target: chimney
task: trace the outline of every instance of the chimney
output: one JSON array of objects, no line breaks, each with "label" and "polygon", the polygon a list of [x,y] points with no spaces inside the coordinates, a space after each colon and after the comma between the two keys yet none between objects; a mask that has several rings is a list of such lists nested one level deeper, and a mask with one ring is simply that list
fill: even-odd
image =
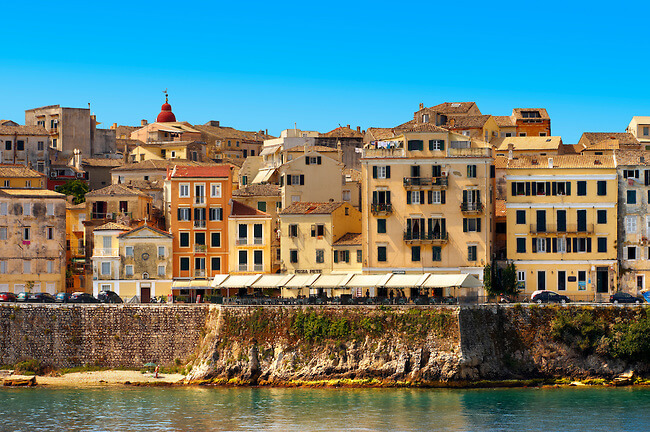
[{"label": "chimney", "polygon": [[141,126],[146,126],[148,123],[149,122],[145,119],[144,119],[142,120],[141,121]]},{"label": "chimney", "polygon": [[419,110],[422,110],[424,108],[424,104],[422,103],[420,103],[419,106]]},{"label": "chimney", "polygon": [[361,133],[361,127],[359,126],[357,126],[357,132]]},{"label": "chimney", "polygon": [[111,129],[115,130],[117,127],[117,123],[113,123],[113,126],[112,124]]},{"label": "chimney", "polygon": [[508,145],[508,160],[512,160],[513,158],[513,156],[514,144],[510,143]]},{"label": "chimney", "polygon": [[268,135],[268,129],[265,129],[265,135]]},{"label": "chimney", "polygon": [[350,129],[350,124],[349,125],[348,123],[347,128]]}]

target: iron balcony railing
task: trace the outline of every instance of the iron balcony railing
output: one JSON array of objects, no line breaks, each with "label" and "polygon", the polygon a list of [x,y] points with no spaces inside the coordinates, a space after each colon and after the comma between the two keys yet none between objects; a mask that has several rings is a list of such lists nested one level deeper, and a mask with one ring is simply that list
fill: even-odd
[{"label": "iron balcony railing", "polygon": [[448,177],[403,177],[403,183],[404,187],[430,186],[448,186]]},{"label": "iron balcony railing", "polygon": [[194,224],[193,224],[195,228],[205,228],[206,226],[206,220],[194,220]]},{"label": "iron balcony railing", "polygon": [[117,248],[95,248],[94,251],[94,256],[105,257],[114,257],[119,256],[119,249]]},{"label": "iron balcony railing", "polygon": [[200,205],[205,204],[205,196],[195,196],[194,204],[195,203]]},{"label": "iron balcony railing", "polygon": [[257,272],[261,272],[264,271],[263,265],[261,264],[254,264],[253,269],[253,271]]},{"label": "iron balcony railing", "polygon": [[206,272],[205,269],[195,269],[194,272],[194,276],[197,277],[204,277],[206,276]]},{"label": "iron balcony railing", "polygon": [[245,272],[248,271],[248,265],[246,264],[239,264],[238,266],[238,270],[241,272]]},{"label": "iron balcony railing", "polygon": [[448,232],[422,232],[404,231],[404,241],[409,242],[423,242],[444,243],[448,241]]},{"label": "iron balcony railing", "polygon": [[380,213],[392,213],[392,205],[389,203],[372,203],[371,206],[371,212],[375,214]]},{"label": "iron balcony railing", "polygon": [[194,246],[194,250],[195,252],[199,252],[201,253],[206,252],[207,248],[208,247],[204,244],[195,244]]},{"label": "iron balcony railing", "polygon": [[530,233],[535,234],[543,233],[564,234],[590,234],[594,233],[594,224],[566,224],[562,225],[552,224],[530,224]]},{"label": "iron balcony railing", "polygon": [[246,237],[242,238],[237,238],[236,243],[238,245],[247,245],[248,243],[248,238]]},{"label": "iron balcony railing", "polygon": [[471,212],[479,213],[483,212],[484,206],[481,202],[462,202],[460,208],[462,212],[470,213]]}]

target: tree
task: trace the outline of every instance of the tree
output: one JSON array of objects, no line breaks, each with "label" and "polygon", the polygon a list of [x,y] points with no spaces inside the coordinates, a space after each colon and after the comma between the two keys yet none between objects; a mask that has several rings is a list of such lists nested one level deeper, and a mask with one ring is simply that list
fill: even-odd
[{"label": "tree", "polygon": [[514,264],[511,260],[502,272],[501,278],[502,284],[502,290],[503,294],[511,296],[512,295],[517,295],[519,291],[517,283],[517,272]]},{"label": "tree", "polygon": [[76,179],[68,181],[64,184],[56,187],[55,190],[60,193],[67,195],[75,196],[73,203],[77,204],[85,202],[85,195],[89,190],[88,186],[85,182]]}]

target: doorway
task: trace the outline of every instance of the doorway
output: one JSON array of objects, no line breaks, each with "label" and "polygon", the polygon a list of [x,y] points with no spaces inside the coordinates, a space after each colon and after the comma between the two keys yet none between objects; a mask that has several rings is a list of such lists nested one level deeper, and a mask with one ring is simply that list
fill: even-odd
[{"label": "doorway", "polygon": [[599,293],[608,293],[608,267],[598,267],[596,271],[596,291]]},{"label": "doorway", "polygon": [[537,288],[539,290],[545,290],[546,288],[546,272],[544,271],[538,271],[537,274],[537,283],[538,281]]},{"label": "doorway", "polygon": [[141,303],[150,303],[151,299],[151,290],[150,286],[142,286],[141,284],[140,291]]}]

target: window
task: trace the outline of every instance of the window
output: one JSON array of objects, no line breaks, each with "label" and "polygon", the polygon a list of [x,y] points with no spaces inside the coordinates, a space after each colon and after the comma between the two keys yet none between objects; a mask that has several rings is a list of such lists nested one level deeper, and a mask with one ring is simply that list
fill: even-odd
[{"label": "window", "polygon": [[526,211],[524,210],[517,210],[516,213],[516,224],[526,224]]},{"label": "window", "polygon": [[195,232],[195,245],[200,245],[204,246],[206,243],[206,233],[204,232]]},{"label": "window", "polygon": [[587,241],[591,242],[591,239],[579,238],[575,238],[573,239],[574,245],[574,252],[581,253],[588,252],[588,245]]},{"label": "window", "polygon": [[108,276],[110,276],[111,272],[111,263],[109,262],[101,262],[101,275]]},{"label": "window", "polygon": [[322,249],[317,249],[316,252],[316,262],[319,263],[323,263],[324,261],[324,250]]},{"label": "window", "polygon": [[257,203],[257,207],[259,211],[266,212],[267,207],[267,203],[264,201],[260,201]]},{"label": "window", "polygon": [[374,166],[373,169],[373,178],[384,179],[390,178],[390,166]]},{"label": "window", "polygon": [[158,271],[157,273],[158,277],[163,277],[165,276],[166,270],[165,265],[158,265]]},{"label": "window", "polygon": [[521,290],[525,290],[526,273],[525,271],[519,270],[517,272],[517,287]]},{"label": "window", "polygon": [[5,260],[1,260],[0,263],[0,274],[6,274],[7,272],[7,261]]},{"label": "window", "polygon": [[213,198],[221,198],[222,194],[221,185],[221,183],[212,183],[210,184],[211,196]]},{"label": "window", "polygon": [[429,150],[434,151],[443,151],[444,149],[444,140],[429,140]]},{"label": "window", "polygon": [[180,232],[179,239],[179,246],[182,247],[189,247],[190,245],[190,236],[189,232]]},{"label": "window", "polygon": [[477,174],[476,173],[476,165],[467,165],[467,177],[470,178],[476,178]]},{"label": "window", "polygon": [[480,232],[481,230],[481,219],[479,218],[463,218],[463,231],[466,232]]},{"label": "window", "polygon": [[607,251],[607,238],[605,237],[599,237],[597,240],[598,253],[606,253]]},{"label": "window", "polygon": [[26,216],[31,216],[32,214],[32,207],[31,203],[23,203],[23,215]]},{"label": "window", "polygon": [[190,269],[190,258],[188,257],[181,257],[180,260],[180,270],[183,271],[189,271]]},{"label": "window", "polygon": [[248,271],[248,251],[244,250],[240,250],[238,253],[238,263],[239,271]]},{"label": "window", "polygon": [[32,270],[31,260],[23,260],[23,274],[29,274],[33,271]]},{"label": "window", "polygon": [[217,272],[221,270],[221,258],[219,257],[212,257],[211,260],[211,268],[212,272]]},{"label": "window", "polygon": [[3,187],[8,187],[6,188],[10,187],[10,180],[4,180],[3,183]]},{"label": "window", "polygon": [[133,257],[134,255],[134,253],[133,246],[126,246],[125,249],[125,256],[128,257]]},{"label": "window", "polygon": [[8,214],[8,204],[5,202],[1,203],[0,204],[0,215],[5,216]]},{"label": "window", "polygon": [[537,253],[545,253],[547,252],[546,248],[547,240],[546,238],[538,238],[536,239],[537,245],[536,250],[537,248]]},{"label": "window", "polygon": [[566,253],[567,251],[567,239],[564,237],[559,237],[561,238],[557,238],[557,252],[560,253]]},{"label": "window", "polygon": [[298,235],[298,225],[296,224],[292,224],[290,225],[289,226],[289,234],[288,232],[289,237],[297,237]]},{"label": "window", "polygon": [[597,223],[600,224],[606,224],[607,222],[607,210],[597,210]]},{"label": "window", "polygon": [[190,187],[189,183],[181,183],[183,184],[179,184],[179,197],[183,198],[184,197],[189,197],[190,195]]},{"label": "window", "polygon": [[42,141],[38,141],[37,146],[37,151],[44,151],[44,142]]},{"label": "window", "polygon": [[31,231],[30,227],[23,227],[23,241],[30,241],[31,239]]},{"label": "window", "polygon": [[46,206],[46,215],[49,216],[54,216],[54,203],[47,203]]},{"label": "window", "polygon": [[305,157],[305,161],[306,165],[320,165],[321,163],[321,156],[307,156],[309,157]]},{"label": "window", "polygon": [[263,225],[261,224],[254,224],[253,227],[253,233],[254,243],[255,245],[259,245],[263,244]]},{"label": "window", "polygon": [[222,247],[221,246],[221,234],[218,232],[212,232],[211,235],[211,247],[216,248]]},{"label": "window", "polygon": [[387,260],[387,250],[386,246],[378,246],[377,251],[377,260],[380,262],[386,262]]},{"label": "window", "polygon": [[210,207],[209,212],[209,220],[212,221],[222,221],[223,219],[222,208],[220,207]]},{"label": "window", "polygon": [[629,233],[636,233],[637,227],[637,225],[636,216],[627,216],[625,219],[626,232]]},{"label": "window", "polygon": [[597,184],[597,195],[600,196],[605,196],[607,193],[607,187],[606,189],[607,184],[606,181],[598,181]]},{"label": "window", "polygon": [[[348,202],[352,201],[351,200],[351,191],[347,190],[343,190],[342,195],[342,200]],[[346,209],[347,211],[347,208]]]},{"label": "window", "polygon": [[516,241],[517,249],[517,253],[526,253],[526,238],[517,238]]},{"label": "window", "polygon": [[408,150],[411,151],[422,151],[423,149],[423,140],[408,140]]},{"label": "window", "polygon": [[54,238],[54,227],[46,227],[46,239],[49,240],[53,240]]},{"label": "window", "polygon": [[0,240],[7,240],[7,227],[0,227]]},{"label": "window", "polygon": [[158,258],[164,258],[165,256],[165,247],[163,246],[158,246]]},{"label": "window", "polygon": [[411,251],[411,260],[414,262],[419,262],[420,260],[420,246],[412,246]]},{"label": "window", "polygon": [[243,175],[245,176],[242,176],[241,182],[243,186],[246,186],[248,184],[247,177],[247,176]]},{"label": "window", "polygon": [[527,133],[525,132],[520,132],[519,135],[519,137],[526,137],[527,135]]},{"label": "window", "polygon": [[468,261],[476,261],[477,259],[477,246],[473,245],[469,245],[471,246],[468,246]]},{"label": "window", "polygon": [[377,219],[377,233],[386,233],[386,219]]},{"label": "window", "polygon": [[132,265],[126,265],[125,268],[125,274],[127,277],[132,276],[133,276],[134,272],[134,266]]},{"label": "window", "polygon": [[324,236],[324,230],[325,228],[323,224],[318,224],[316,225],[312,225],[311,228],[311,237],[320,237]]},{"label": "window", "polygon": [[432,261],[440,261],[442,260],[441,253],[442,248],[439,246],[433,246],[432,249]]},{"label": "window", "polygon": [[578,181],[577,184],[577,195],[580,196],[586,196],[587,194],[587,185],[586,181]]},{"label": "window", "polygon": [[298,262],[298,250],[296,249],[291,249],[290,252],[290,263],[294,263],[294,264]]},{"label": "window", "polygon": [[643,127],[643,134],[644,136],[648,136],[650,133],[650,127]]},{"label": "window", "polygon": [[360,249],[359,248],[356,252],[356,257],[357,263],[361,263],[362,261],[362,250]]},{"label": "window", "polygon": [[637,203],[636,196],[636,191],[634,190],[627,190],[626,193],[626,202],[628,205]]},{"label": "window", "polygon": [[425,191],[410,191],[409,194],[410,200],[411,201],[406,204],[415,204],[413,205],[421,204],[421,200],[420,199],[422,194],[423,196],[424,192]]},{"label": "window", "polygon": [[7,140],[5,143],[5,150],[10,151],[12,150],[12,141]]},{"label": "window", "polygon": [[629,246],[626,248],[627,252],[627,259],[630,260],[635,260],[637,259],[637,255],[636,246]]},{"label": "window", "polygon": [[547,134],[546,132],[540,132],[539,135],[540,137],[544,137],[548,135]]},{"label": "window", "polygon": [[432,191],[431,192],[431,198],[429,203],[432,204],[441,204],[442,202],[442,191],[438,190],[434,190]]}]

